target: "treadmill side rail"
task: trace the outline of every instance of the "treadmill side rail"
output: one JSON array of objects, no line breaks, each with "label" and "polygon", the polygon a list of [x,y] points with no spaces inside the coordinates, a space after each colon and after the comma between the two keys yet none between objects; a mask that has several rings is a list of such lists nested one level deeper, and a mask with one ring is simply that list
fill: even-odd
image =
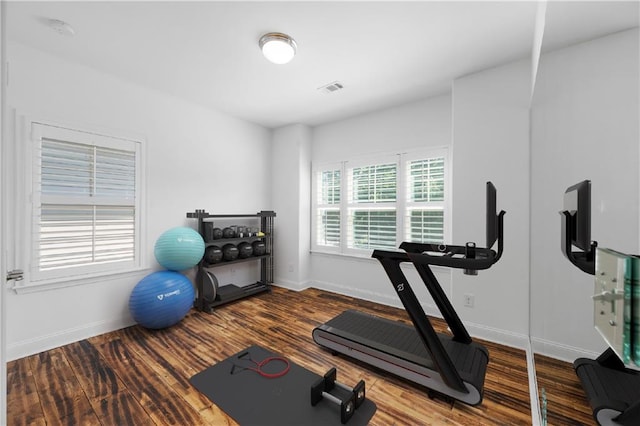
[{"label": "treadmill side rail", "polygon": [[384,255],[378,258],[392,283],[395,290],[401,300],[429,354],[436,369],[441,375],[443,380],[448,386],[457,391],[465,393],[468,392],[463,381],[446,351],[432,326],[400,267],[400,261],[393,256],[385,257]]},{"label": "treadmill side rail", "polygon": [[412,325],[353,310],[347,310],[327,322],[316,327],[312,333],[313,340],[319,345],[329,350],[361,361],[469,405],[477,405],[482,403],[484,380],[488,363],[488,354],[486,348],[478,343],[465,344],[453,341],[449,334],[437,334],[443,346],[453,360],[466,388],[465,393],[453,389],[445,383],[441,375],[435,368],[424,345],[419,344],[420,340],[416,328]]}]

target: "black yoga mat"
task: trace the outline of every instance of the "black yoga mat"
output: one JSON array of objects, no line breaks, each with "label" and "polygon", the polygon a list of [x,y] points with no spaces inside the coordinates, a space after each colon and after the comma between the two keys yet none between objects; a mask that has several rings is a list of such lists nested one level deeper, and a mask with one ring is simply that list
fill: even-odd
[{"label": "black yoga mat", "polygon": [[[273,378],[265,377],[245,367],[255,368],[255,364],[248,360],[250,358],[258,362],[274,356],[280,356],[261,347],[253,345],[193,376],[189,381],[220,408],[241,425],[341,425],[339,406],[324,399],[315,406],[310,405],[310,386],[322,377],[290,361],[290,369],[286,374]],[[367,398],[348,421],[347,426],[366,425],[376,412],[376,405]],[[280,361],[273,361],[264,366],[263,371],[268,374],[276,374],[284,370],[286,364]],[[330,392],[342,398],[346,396],[346,391],[336,388]],[[344,383],[351,387],[356,383]],[[245,352],[249,354],[241,357]]]}]

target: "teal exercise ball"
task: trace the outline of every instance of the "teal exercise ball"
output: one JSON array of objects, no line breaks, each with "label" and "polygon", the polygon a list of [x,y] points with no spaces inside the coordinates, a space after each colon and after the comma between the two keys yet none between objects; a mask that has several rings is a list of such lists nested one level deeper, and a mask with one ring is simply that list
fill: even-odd
[{"label": "teal exercise ball", "polygon": [[188,269],[198,264],[204,255],[205,245],[204,240],[198,232],[188,227],[177,227],[168,230],[161,234],[155,243],[154,252],[155,257],[159,264],[165,268],[172,271],[180,271]]},{"label": "teal exercise ball", "polygon": [[193,304],[195,297],[195,291],[191,282],[186,276],[174,271],[153,272],[140,280],[131,293],[129,301],[129,309],[131,314],[136,322],[146,328],[153,329],[160,329],[169,327],[179,322],[189,311]]}]

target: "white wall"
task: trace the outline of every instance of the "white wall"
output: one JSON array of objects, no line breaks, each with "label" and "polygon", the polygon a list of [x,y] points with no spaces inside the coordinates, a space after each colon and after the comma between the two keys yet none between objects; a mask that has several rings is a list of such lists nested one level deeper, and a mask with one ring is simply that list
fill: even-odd
[{"label": "white wall", "polygon": [[271,160],[273,197],[272,202],[277,215],[275,222],[274,253],[274,278],[275,284],[297,290],[303,289],[309,286],[310,214],[310,156],[311,132],[309,127],[300,124],[283,127],[275,130],[273,134]]},{"label": "white wall", "polygon": [[[24,46],[11,43],[8,50],[11,76],[7,102],[17,113],[84,127],[96,127],[145,138],[147,156],[146,183],[146,260],[150,269],[160,269],[153,257],[153,246],[158,236],[169,227],[186,225],[195,227],[195,220],[185,218],[187,212],[202,208],[214,214],[249,213],[271,209],[270,168],[270,131],[266,129],[166,95],[127,83],[85,67],[77,66]],[[130,290],[148,271],[128,277],[32,294],[7,294],[7,333],[8,357],[12,359],[128,325],[132,323],[127,307]],[[221,282],[233,278],[222,273]],[[235,271],[235,279],[244,271]],[[257,273],[252,267],[250,274]]]},{"label": "white wall", "polygon": [[[6,217],[5,210],[7,206],[7,200],[5,191],[6,177],[5,175],[6,171],[4,165],[6,159],[4,155],[6,136],[6,126],[5,122],[6,112],[6,98],[5,94],[6,86],[5,73],[6,65],[6,2],[0,3],[0,168],[3,168],[0,172],[0,205],[0,235],[4,235],[6,228]],[[5,309],[6,299],[5,295],[6,289],[6,281],[4,276],[0,280],[0,307],[0,397],[0,424],[5,424],[7,416],[7,407],[5,395],[7,394],[6,353],[6,320]],[[0,245],[0,271],[8,271],[8,266],[5,257],[7,246],[7,242],[5,238],[1,238]]]},{"label": "white wall", "polygon": [[[348,160],[370,154],[400,152],[404,150],[432,147],[449,146],[451,141],[451,99],[449,94],[390,108],[313,128],[312,134],[311,161],[321,163]],[[311,256],[311,274],[313,286],[319,288],[350,295],[395,306],[402,306],[386,274],[377,260],[369,258],[360,258],[314,253]],[[417,284],[414,289],[430,314],[438,314],[420,279],[410,268],[406,268],[407,276],[411,283]],[[448,270],[438,268],[437,275],[445,291],[450,291],[450,275]]]},{"label": "white wall", "polygon": [[593,327],[593,277],[578,270],[565,259],[560,250],[560,212],[566,187],[585,179],[592,180],[592,238],[602,246],[634,254],[639,254],[639,140],[639,33],[635,29],[545,54],[541,58],[532,111],[532,176],[531,303],[532,309],[531,336],[534,350],[569,361],[580,355],[599,352],[606,346]]},{"label": "white wall", "polygon": [[[504,219],[504,253],[501,259],[488,270],[480,271],[477,276],[466,276],[459,270],[453,271],[453,290],[452,301],[462,319],[468,324],[480,326],[478,333],[486,337],[512,344],[528,335],[529,243],[529,105],[531,90],[531,66],[529,61],[522,61],[476,73],[453,81],[453,243],[461,245],[473,240],[479,246],[486,246],[485,225],[485,182],[490,181],[497,187],[497,207],[507,212]],[[463,294],[475,295],[475,307],[463,307]],[[497,331],[499,335],[492,336],[491,330]],[[516,341],[510,339],[512,333]]]}]

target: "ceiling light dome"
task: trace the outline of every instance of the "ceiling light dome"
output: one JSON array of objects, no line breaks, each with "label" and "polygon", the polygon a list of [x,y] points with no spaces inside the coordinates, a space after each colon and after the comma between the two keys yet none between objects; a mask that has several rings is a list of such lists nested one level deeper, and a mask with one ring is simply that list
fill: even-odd
[{"label": "ceiling light dome", "polygon": [[259,45],[265,58],[276,64],[285,64],[291,61],[295,55],[297,46],[295,41],[289,36],[285,34],[272,32],[273,33],[268,33],[262,36],[259,41]]}]

